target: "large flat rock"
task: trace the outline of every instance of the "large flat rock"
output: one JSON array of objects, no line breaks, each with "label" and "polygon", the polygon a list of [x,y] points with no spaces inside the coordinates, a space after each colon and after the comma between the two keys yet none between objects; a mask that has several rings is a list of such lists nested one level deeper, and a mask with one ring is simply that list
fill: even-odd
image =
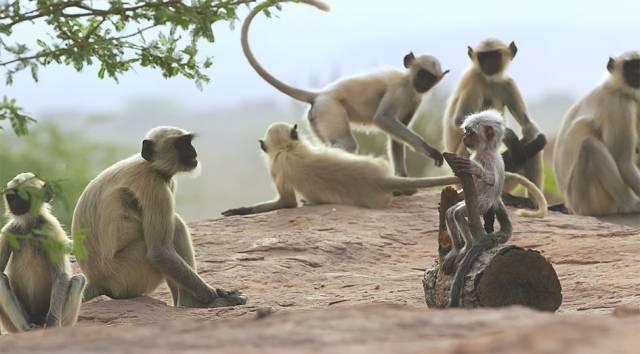
[{"label": "large flat rock", "polygon": [[[78,327],[1,336],[0,353],[25,353],[44,350],[54,353],[191,353],[260,351],[265,352],[353,352],[506,353],[544,353],[561,352],[600,353],[637,353],[640,342],[633,334],[640,324],[640,316],[634,315],[640,304],[640,235],[635,216],[609,221],[553,213],[545,219],[514,218],[514,244],[538,250],[553,263],[562,284],[564,300],[558,314],[543,314],[520,308],[468,311],[430,311],[424,303],[421,281],[424,269],[430,265],[437,254],[437,192],[425,192],[415,196],[396,198],[389,209],[372,210],[341,206],[312,206],[252,216],[209,220],[191,224],[200,275],[213,286],[240,289],[251,298],[246,306],[218,309],[177,309],[167,305],[171,297],[164,286],[149,298],[116,301],[100,298],[84,305]],[[264,319],[256,320],[256,309],[269,306],[275,314]]]}]

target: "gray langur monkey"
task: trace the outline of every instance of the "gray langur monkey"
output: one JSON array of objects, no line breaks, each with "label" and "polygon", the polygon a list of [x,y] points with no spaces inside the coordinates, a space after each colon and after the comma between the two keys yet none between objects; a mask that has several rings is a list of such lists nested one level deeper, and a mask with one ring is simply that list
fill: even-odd
[{"label": "gray langur monkey", "polygon": [[640,117],[640,51],[632,51],[615,58],[610,58],[607,65],[608,75],[605,80],[572,107],[565,116],[557,136],[553,159],[553,164],[558,185],[564,197],[566,206],[576,214],[596,216],[640,212],[640,172],[637,165],[638,132]]},{"label": "gray langur monkey", "polygon": [[[51,195],[47,193],[40,197],[46,184],[31,173],[23,173],[18,175],[7,184],[4,199],[8,222],[0,231],[0,319],[5,329],[11,332],[23,332],[39,326],[49,327],[70,326],[76,323],[81,303],[83,290],[86,282],[83,275],[71,275],[71,268],[69,258],[66,254],[54,257],[47,252],[45,243],[49,241],[68,246],[70,241],[55,216],[51,214],[49,203]],[[11,237],[16,245],[10,242]]]},{"label": "gray langur monkey", "polygon": [[199,166],[196,151],[192,144],[194,134],[176,127],[156,127],[148,132],[142,144],[141,153],[116,163],[102,172],[90,182],[80,197],[73,215],[73,233],[86,232],[87,259],[78,263],[89,281],[83,297],[86,301],[103,294],[116,299],[137,297],[151,293],[165,280],[171,292],[174,306],[195,307],[210,307],[231,306],[245,304],[248,299],[239,292],[213,288],[204,282],[197,273],[191,237],[186,224],[175,211],[176,174],[194,172]]},{"label": "gray langur monkey", "polygon": [[[454,184],[459,183],[459,178],[451,176],[424,178],[395,177],[386,159],[351,154],[339,149],[324,146],[315,147],[300,139],[296,125],[285,123],[274,123],[268,128],[264,138],[259,141],[261,150],[267,154],[272,179],[279,196],[274,200],[247,207],[232,209],[222,212],[224,216],[255,214],[285,208],[295,208],[298,204],[297,193],[309,204],[340,204],[371,208],[382,208],[388,206],[392,199],[393,192]],[[526,216],[534,214],[530,211],[518,210]],[[527,179],[519,177],[534,187]]]},{"label": "gray langur monkey", "polygon": [[[472,62],[464,74],[448,103],[443,122],[445,150],[463,156],[470,156],[462,141],[462,132],[460,127],[469,114],[488,109],[494,109],[504,115],[506,107],[522,128],[522,134],[525,143],[536,139],[541,133],[534,121],[530,119],[527,108],[516,83],[506,72],[507,68],[516,55],[518,50],[516,45],[513,41],[507,46],[504,42],[492,38],[481,41],[475,48],[468,47],[468,55]],[[536,156],[523,165],[519,171],[515,171],[525,176],[541,190],[544,180],[543,161],[542,150]],[[516,186],[507,182],[504,192],[509,192]],[[510,204],[511,195],[505,195],[506,201]]]},{"label": "gray langur monkey", "polygon": [[[445,213],[445,221],[452,246],[451,250],[444,258],[442,267],[443,273],[450,274],[457,269],[451,289],[450,306],[454,307],[458,305],[464,278],[469,271],[473,263],[482,252],[498,243],[504,243],[509,239],[511,226],[505,206],[501,198],[505,180],[505,172],[503,160],[499,150],[504,132],[503,117],[499,112],[490,110],[477,113],[469,116],[463,123],[463,144],[473,152],[470,159],[454,155],[445,155],[455,174],[466,173],[472,176],[477,197],[476,216],[472,215],[466,200],[462,201],[451,207]],[[486,214],[490,210],[494,211],[501,225],[500,238],[495,238],[485,234],[483,229],[472,230],[470,226],[471,218]],[[482,233],[477,236],[473,231]],[[504,232],[506,227],[509,232]]]},{"label": "gray langur monkey", "polygon": [[[251,65],[262,78],[281,92],[299,101],[310,104],[308,118],[313,134],[326,145],[354,153],[357,149],[357,143],[351,131],[352,123],[367,126],[374,126],[380,129],[390,137],[390,148],[396,175],[406,177],[407,173],[405,162],[405,143],[416,151],[434,159],[437,166],[441,166],[443,162],[442,154],[408,128],[424,94],[437,84],[449,71],[443,71],[437,58],[429,55],[416,56],[411,52],[404,57],[405,72],[390,70],[349,77],[338,81],[321,90],[311,91],[295,88],[277,79],[263,68],[252,53],[248,41],[248,33],[251,22],[256,15],[272,2],[266,2],[257,6],[252,10],[243,23],[241,41],[244,53]],[[327,4],[314,0],[301,0],[301,2],[325,11],[330,10]]]}]

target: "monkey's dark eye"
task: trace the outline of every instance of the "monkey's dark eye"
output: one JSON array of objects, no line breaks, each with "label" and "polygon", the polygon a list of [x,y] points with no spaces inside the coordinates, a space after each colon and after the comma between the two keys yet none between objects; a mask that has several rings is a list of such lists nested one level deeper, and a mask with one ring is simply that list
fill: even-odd
[{"label": "monkey's dark eye", "polygon": [[413,79],[413,84],[417,92],[423,93],[427,91],[433,87],[437,82],[437,77],[433,74],[427,70],[423,69],[419,69],[415,75]]}]

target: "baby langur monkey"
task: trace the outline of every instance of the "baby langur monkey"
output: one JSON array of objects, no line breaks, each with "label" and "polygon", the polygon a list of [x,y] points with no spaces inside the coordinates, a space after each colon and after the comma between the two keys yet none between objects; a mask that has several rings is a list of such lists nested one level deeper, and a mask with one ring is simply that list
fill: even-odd
[{"label": "baby langur monkey", "polygon": [[[451,306],[458,305],[463,280],[476,258],[486,249],[490,248],[497,242],[502,243],[507,241],[510,236],[510,223],[501,196],[505,180],[505,173],[503,160],[499,150],[504,132],[503,119],[500,113],[491,110],[477,113],[467,117],[462,126],[464,130],[463,142],[467,148],[473,151],[470,159],[458,156],[447,157],[449,163],[456,174],[465,173],[472,175],[477,198],[477,216],[486,214],[489,210],[494,210],[501,224],[501,229],[508,227],[509,231],[500,239],[494,239],[481,229],[473,231],[470,226],[472,216],[466,201],[462,201],[446,210],[445,221],[452,245],[451,251],[444,257],[442,268],[446,274],[450,274],[459,268],[455,275],[451,291]],[[480,231],[480,235],[472,234]]]},{"label": "baby langur monkey", "polygon": [[[354,153],[357,149],[357,143],[351,131],[352,123],[367,126],[374,126],[385,132],[390,138],[390,148],[396,176],[407,177],[405,162],[405,143],[416,151],[434,159],[437,166],[441,166],[443,162],[442,154],[408,128],[424,94],[436,85],[449,71],[443,71],[437,58],[429,55],[416,56],[411,52],[404,57],[405,71],[390,70],[349,77],[338,81],[323,89],[312,91],[295,88],[277,79],[261,66],[253,54],[248,43],[248,31],[253,18],[268,5],[274,2],[270,1],[256,6],[245,19],[242,29],[241,40],[244,53],[251,65],[262,78],[280,91],[296,100],[310,104],[308,117],[312,131],[324,144]],[[315,0],[300,1],[327,12],[329,8],[325,3]]]},{"label": "baby langur monkey", "polygon": [[[508,46],[503,42],[496,39],[485,39],[474,48],[468,47],[468,55],[472,62],[469,68],[464,74],[454,93],[450,99],[444,117],[444,140],[445,150],[463,156],[469,155],[462,140],[462,133],[460,127],[468,115],[482,110],[493,109],[503,114],[506,107],[521,127],[524,142],[529,142],[538,138],[541,134],[535,122],[529,118],[526,106],[516,83],[506,72],[509,65],[515,57],[518,50],[516,44],[512,41]],[[524,175],[540,189],[543,185],[543,159],[541,151],[517,170],[513,171]],[[505,192],[511,191],[515,186],[507,182]]]},{"label": "baby langur monkey", "polygon": [[[23,173],[18,175],[8,183],[4,197],[9,222],[0,230],[0,319],[5,329],[11,332],[22,332],[38,326],[51,327],[68,326],[76,323],[86,281],[83,275],[72,275],[68,256],[64,255],[57,259],[50,258],[46,250],[44,241],[53,241],[64,244],[71,243],[58,221],[51,213],[49,203],[51,198],[48,194],[40,201],[35,192],[43,191],[45,183],[31,173]],[[15,249],[9,242],[9,238],[15,238],[20,246]]]},{"label": "baby langur monkey", "polygon": [[393,192],[459,183],[459,179],[453,176],[432,178],[410,178],[393,176],[386,159],[351,154],[339,149],[324,147],[314,147],[301,140],[298,135],[297,126],[284,123],[274,123],[268,128],[264,140],[259,140],[260,147],[268,156],[272,178],[278,193],[277,199],[252,206],[228,210],[221,214],[227,216],[260,213],[285,208],[293,208],[298,206],[296,193],[300,194],[309,204],[342,204],[370,208],[381,208],[390,205]]}]

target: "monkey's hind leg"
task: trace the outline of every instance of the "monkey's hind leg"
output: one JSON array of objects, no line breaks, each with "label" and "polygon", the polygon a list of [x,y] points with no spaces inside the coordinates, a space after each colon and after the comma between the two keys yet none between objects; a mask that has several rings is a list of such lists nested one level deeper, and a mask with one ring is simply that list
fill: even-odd
[{"label": "monkey's hind leg", "polygon": [[61,325],[64,326],[73,326],[77,321],[82,301],[83,294],[86,284],[86,279],[83,274],[78,274],[71,277],[63,309]]},{"label": "monkey's hind leg", "polygon": [[340,103],[328,98],[318,98],[310,110],[308,114],[311,127],[316,136],[324,143],[332,147],[338,148],[351,153],[356,153],[358,146],[357,142],[351,131],[348,113]]},{"label": "monkey's hind leg", "polygon": [[[406,155],[406,148],[404,143],[398,142],[393,139],[389,138],[390,151],[396,176],[402,177],[406,177],[408,176],[405,157]],[[412,195],[417,193],[417,189],[412,189],[410,190],[398,191],[394,191],[393,194],[395,196],[408,195]]]},{"label": "monkey's hind leg", "polygon": [[442,269],[445,274],[451,274],[455,271],[456,261],[460,251],[464,246],[464,244],[455,217],[456,211],[460,208],[464,208],[464,202],[460,202],[446,210],[445,220],[452,245],[451,250],[446,255],[443,260]]},{"label": "monkey's hind leg", "polygon": [[3,324],[8,331],[13,332],[21,332],[28,331],[31,327],[27,314],[14,293],[10,286],[9,279],[4,273],[0,273],[0,316],[3,320]]},{"label": "monkey's hind leg", "polygon": [[582,143],[578,157],[576,161],[568,193],[570,208],[578,214],[589,215],[598,215],[640,211],[640,202],[629,187],[625,184],[619,172],[617,164],[605,145],[594,138],[586,138]]}]

